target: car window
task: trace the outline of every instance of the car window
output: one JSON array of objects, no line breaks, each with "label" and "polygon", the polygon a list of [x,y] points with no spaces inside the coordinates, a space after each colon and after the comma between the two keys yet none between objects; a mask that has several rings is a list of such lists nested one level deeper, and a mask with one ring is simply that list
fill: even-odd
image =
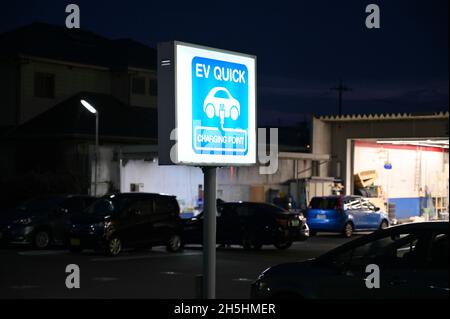
[{"label": "car window", "polygon": [[250,205],[241,205],[236,208],[236,212],[239,217],[250,217],[255,215],[256,214],[256,210],[254,206]]},{"label": "car window", "polygon": [[58,196],[49,196],[45,197],[38,197],[27,201],[23,203],[16,208],[19,210],[25,211],[40,212],[48,212],[53,210],[59,206],[63,201],[63,198]]},{"label": "car window", "polygon": [[338,205],[338,198],[317,197],[315,197],[311,199],[311,201],[309,207],[313,209],[320,209],[324,210],[335,209]]},{"label": "car window", "polygon": [[83,210],[85,207],[83,198],[79,197],[71,197],[63,202],[61,205],[61,207],[67,209],[69,213],[79,212]]},{"label": "car window", "polygon": [[218,90],[214,96],[217,98],[229,98],[228,94],[227,92],[223,90],[219,90],[219,92]]},{"label": "car window", "polygon": [[365,199],[362,199],[361,202],[361,206],[364,210],[368,210],[375,211],[375,206],[369,201]]},{"label": "car window", "polygon": [[158,214],[179,214],[179,207],[177,202],[175,198],[170,197],[166,196],[155,197],[155,213]]},{"label": "car window", "polygon": [[115,215],[120,213],[126,208],[130,201],[131,200],[127,198],[117,197],[106,197],[101,199],[97,200],[91,205],[87,208],[86,212],[89,214],[102,216],[111,215]]},{"label": "car window", "polygon": [[260,205],[260,209],[261,207],[262,211],[267,212],[274,214],[284,213],[287,212],[286,210],[280,207],[271,205],[266,205],[262,204],[264,205]]},{"label": "car window", "polygon": [[361,209],[362,205],[361,200],[360,198],[350,197],[352,198],[346,198],[344,201],[344,210],[356,210]]},{"label": "car window", "polygon": [[229,219],[237,218],[237,213],[236,211],[237,209],[238,208],[231,205],[224,205],[220,213],[220,217],[224,219],[231,218]]},{"label": "car window", "polygon": [[444,269],[448,269],[449,265],[449,240],[448,233],[441,233],[434,236],[431,242],[430,259],[430,267]]},{"label": "car window", "polygon": [[365,267],[369,264],[377,264],[378,266],[393,267],[411,267],[423,265],[425,258],[425,248],[426,238],[420,231],[416,233],[408,233],[390,234],[348,249],[333,256],[330,261],[333,266],[340,268],[344,267],[353,268]]}]

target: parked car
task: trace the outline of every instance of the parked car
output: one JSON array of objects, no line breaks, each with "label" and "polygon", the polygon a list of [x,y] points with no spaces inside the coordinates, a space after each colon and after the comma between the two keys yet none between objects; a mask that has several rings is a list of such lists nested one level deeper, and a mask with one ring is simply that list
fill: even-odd
[{"label": "parked car", "polygon": [[72,252],[80,252],[84,249],[91,248],[102,251],[113,256],[120,254],[123,248],[151,247],[157,245],[166,245],[169,251],[174,252],[182,249],[181,236],[182,229],[179,206],[175,196],[147,193],[119,193],[104,196],[89,207],[84,214],[73,219],[70,234],[69,247]]},{"label": "parked car", "polygon": [[[407,298],[449,298],[449,222],[425,222],[400,225],[377,231],[349,242],[317,258],[307,261],[282,264],[266,269],[251,286],[251,298],[301,298],[324,299]],[[377,280],[373,278],[368,278],[369,274],[378,276],[379,282],[379,288],[368,288],[366,280],[373,284]],[[377,266],[379,271],[377,274],[367,268],[368,265]]]},{"label": "parked car", "polygon": [[43,196],[34,198],[23,203],[10,212],[0,216],[0,241],[7,244],[25,244],[32,245],[38,249],[45,249],[54,244],[64,244],[67,238],[67,226],[72,216],[80,213],[96,199],[86,195],[52,195],[50,196]]},{"label": "parked car", "polygon": [[[218,203],[217,208],[217,243],[224,245],[241,245],[246,249],[259,249],[264,245],[274,245],[279,249],[286,249],[290,247],[294,241],[299,241],[306,240],[309,236],[309,230],[305,220],[302,215],[295,213],[291,213],[279,207],[270,204],[246,202],[228,202],[226,203]],[[198,244],[202,244],[203,236],[203,212],[200,215],[192,219],[184,220],[184,227],[183,240],[185,243]]]},{"label": "parked car", "polygon": [[346,237],[351,237],[354,231],[367,231],[383,229],[389,226],[388,214],[365,199],[359,196],[327,196],[323,197],[313,197],[306,211],[305,217],[307,218],[312,236],[318,232],[340,232]]}]

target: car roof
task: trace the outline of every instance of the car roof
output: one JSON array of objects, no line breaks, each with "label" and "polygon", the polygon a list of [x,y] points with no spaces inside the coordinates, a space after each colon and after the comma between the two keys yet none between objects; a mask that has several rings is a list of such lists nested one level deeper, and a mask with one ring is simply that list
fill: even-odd
[{"label": "car roof", "polygon": [[156,193],[138,192],[126,192],[122,193],[114,193],[108,194],[102,197],[119,197],[124,198],[122,197],[131,198],[140,198],[155,197],[159,197],[176,198],[176,196],[174,195],[165,194],[161,193]]},{"label": "car roof", "polygon": [[348,247],[355,246],[361,243],[369,241],[373,238],[381,237],[384,234],[394,233],[398,231],[416,231],[420,230],[443,231],[449,231],[449,221],[429,221],[427,222],[416,222],[392,226],[381,230],[376,231],[367,235],[363,236],[348,242],[331,250],[320,256],[316,259],[322,259],[347,249]]},{"label": "car roof", "polygon": [[327,196],[315,196],[312,198],[324,198],[329,199],[346,198],[362,198],[362,196],[358,195],[329,195]]}]

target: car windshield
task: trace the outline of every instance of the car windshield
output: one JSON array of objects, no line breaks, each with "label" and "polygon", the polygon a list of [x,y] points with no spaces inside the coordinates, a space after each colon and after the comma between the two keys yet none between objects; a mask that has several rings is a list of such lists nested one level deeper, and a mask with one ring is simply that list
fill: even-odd
[{"label": "car windshield", "polygon": [[310,208],[315,209],[321,209],[325,210],[334,209],[337,207],[338,203],[338,199],[336,198],[326,198],[315,197],[314,199],[313,197],[310,203]]},{"label": "car windshield", "polygon": [[221,90],[217,92],[216,91],[215,97],[218,98],[227,98],[225,99],[229,98],[228,93],[226,91],[222,90]]},{"label": "car windshield", "polygon": [[37,212],[47,212],[52,210],[62,203],[63,199],[62,197],[58,196],[51,196],[47,197],[40,197],[32,199],[23,203],[16,208],[21,211],[32,212],[30,211]]},{"label": "car windshield", "polygon": [[96,201],[91,205],[87,208],[86,212],[89,214],[100,216],[115,215],[121,212],[128,202],[130,200],[126,198],[120,198],[114,197],[116,198],[103,198]]}]

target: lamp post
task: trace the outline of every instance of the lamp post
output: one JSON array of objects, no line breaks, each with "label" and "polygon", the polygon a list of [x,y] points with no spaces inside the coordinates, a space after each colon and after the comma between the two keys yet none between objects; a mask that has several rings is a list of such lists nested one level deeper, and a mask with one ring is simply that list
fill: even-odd
[{"label": "lamp post", "polygon": [[90,112],[95,115],[95,141],[94,168],[94,197],[98,196],[97,195],[97,175],[98,151],[99,139],[98,135],[99,123],[99,114],[97,110],[90,104],[86,101],[84,100],[80,100],[81,104]]}]

